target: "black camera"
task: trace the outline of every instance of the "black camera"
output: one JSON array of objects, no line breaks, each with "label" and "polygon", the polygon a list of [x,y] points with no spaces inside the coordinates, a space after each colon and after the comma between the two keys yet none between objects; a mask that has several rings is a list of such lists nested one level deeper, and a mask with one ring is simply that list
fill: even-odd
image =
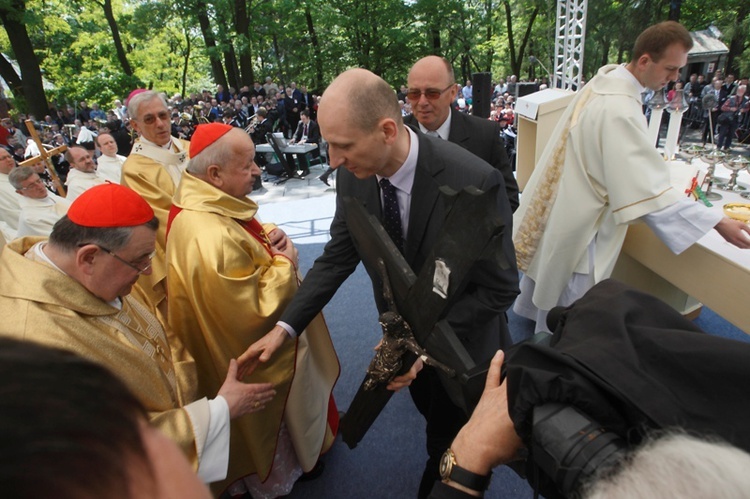
[{"label": "black camera", "polygon": [[596,472],[619,462],[628,450],[627,443],[616,434],[608,431],[573,406],[554,403],[548,403],[534,408],[531,455],[535,464],[554,481],[563,495],[567,497],[573,496],[586,481]]}]

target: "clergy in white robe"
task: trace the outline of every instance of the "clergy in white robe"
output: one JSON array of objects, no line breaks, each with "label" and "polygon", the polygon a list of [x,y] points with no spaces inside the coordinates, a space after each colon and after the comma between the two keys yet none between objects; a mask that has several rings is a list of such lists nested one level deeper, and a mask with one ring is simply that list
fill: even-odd
[{"label": "clergy in white robe", "polygon": [[8,240],[15,238],[20,214],[20,198],[15,189],[10,183],[9,176],[10,172],[15,168],[16,164],[11,154],[4,148],[0,148],[0,221],[4,222],[3,229],[5,235]]},{"label": "clergy in white robe", "polygon": [[40,177],[31,167],[23,166],[14,169],[9,176],[10,181],[20,198],[21,212],[19,218],[17,237],[30,236],[49,236],[55,223],[66,214],[71,203],[66,199],[49,192]]},{"label": "clergy in white robe", "polygon": [[[537,331],[546,330],[546,312],[557,305],[569,305],[596,283],[610,276],[624,240],[628,224],[644,220],[675,254],[683,251],[714,227],[730,242],[744,248],[750,247],[746,226],[711,212],[701,205],[689,201],[671,185],[668,171],[661,156],[647,138],[647,124],[641,108],[641,93],[647,89],[658,90],[677,77],[679,68],[685,65],[692,42],[688,32],[677,23],[667,22],[653,26],[640,35],[633,53],[633,61],[625,66],[606,65],[576,96],[563,115],[523,193],[521,204],[514,216],[514,241],[519,267],[524,273],[514,311],[537,322]],[[664,44],[665,36],[673,42]]]},{"label": "clergy in white robe", "polygon": [[96,171],[96,165],[88,152],[85,148],[78,146],[71,146],[65,154],[66,160],[70,163],[71,167],[66,179],[67,193],[66,198],[72,202],[84,192],[93,187],[105,183],[104,178],[98,175]]},{"label": "clergy in white robe", "polygon": [[122,166],[127,158],[117,154],[118,146],[111,134],[107,133],[101,133],[96,137],[95,141],[102,154],[97,159],[97,170],[98,174],[108,181],[120,184],[122,173]]}]

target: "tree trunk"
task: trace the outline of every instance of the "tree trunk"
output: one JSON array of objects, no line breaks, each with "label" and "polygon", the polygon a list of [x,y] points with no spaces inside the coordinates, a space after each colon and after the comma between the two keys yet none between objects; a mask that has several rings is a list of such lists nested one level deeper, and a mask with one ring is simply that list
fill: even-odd
[{"label": "tree trunk", "polygon": [[319,42],[314,26],[309,3],[305,2],[305,15],[308,31],[311,41],[313,52],[311,55],[314,62],[315,68],[316,80],[311,87],[317,89],[321,89],[324,81],[323,62],[320,54],[321,54]]},{"label": "tree trunk", "polygon": [[97,2],[102,8],[111,31],[113,42],[115,46],[117,56],[124,73],[129,76],[133,76],[133,71],[130,65],[125,52],[120,35],[118,25],[113,13],[111,0],[105,0],[102,2]]},{"label": "tree trunk", "polygon": [[21,97],[24,95],[23,82],[20,76],[16,72],[10,62],[2,55],[0,55],[0,75],[5,81],[15,96]]},{"label": "tree trunk", "polygon": [[276,33],[272,34],[272,41],[273,45],[274,53],[276,57],[278,66],[277,67],[277,73],[280,72],[282,81],[279,81],[279,88],[283,83],[284,87],[287,83],[285,79],[288,74],[282,61],[278,40]]},{"label": "tree trunk", "polygon": [[682,0],[669,0],[669,11],[668,20],[679,22],[680,18]]},{"label": "tree trunk", "polygon": [[220,53],[217,47],[214,35],[211,28],[209,19],[207,14],[205,1],[199,1],[196,5],[196,13],[204,40],[211,66],[213,78],[216,84],[221,84],[224,88],[228,88],[226,75],[223,68],[219,55]]},{"label": "tree trunk", "polygon": [[[10,8],[6,7],[0,8],[0,18],[4,26],[20,69],[20,86],[13,88],[14,96],[25,102],[28,107],[29,112],[41,119],[48,113],[49,109],[43,87],[41,70],[24,22],[25,4],[23,0],[15,0],[10,4]],[[14,79],[11,74],[11,80],[6,80],[10,85]],[[3,63],[0,67],[5,77]],[[19,83],[16,78],[16,85]]]},{"label": "tree trunk", "polygon": [[[740,29],[734,31],[734,35],[729,44],[729,52],[727,56],[726,68],[727,72],[732,72],[736,74],[739,72],[739,66],[736,62],[736,59],[742,54],[745,47],[746,35],[747,34]],[[745,1],[738,10],[735,22],[735,26],[741,26],[750,14],[750,6]]]},{"label": "tree trunk", "polygon": [[491,72],[492,60],[494,53],[492,46],[493,26],[493,9],[492,0],[486,0],[485,5],[485,10],[487,18],[486,37],[487,47],[486,58],[486,62],[485,66],[484,71],[489,73]]},{"label": "tree trunk", "polygon": [[[227,50],[224,52],[225,64],[227,75],[227,80],[228,86],[235,87],[235,89],[239,88],[239,83],[240,81],[238,68],[236,54],[233,45],[229,41]],[[224,87],[226,88],[228,91],[228,87]]]},{"label": "tree trunk", "polygon": [[511,60],[511,65],[512,73],[518,75],[520,74],[525,48],[529,40],[532,28],[539,10],[536,6],[532,13],[520,47],[517,53],[513,35],[511,7],[509,1],[505,0],[504,4],[506,16],[506,24],[508,32],[508,37]]},{"label": "tree trunk", "polygon": [[611,47],[611,41],[607,39],[608,40],[604,40],[601,44],[602,52],[600,68],[601,67],[605,65],[608,64],[610,45]]},{"label": "tree trunk", "polygon": [[247,5],[245,0],[234,0],[235,16],[235,30],[242,40],[242,45],[239,49],[239,60],[240,78],[241,82],[237,88],[237,91],[243,85],[252,85],[254,78],[251,53],[248,34],[249,28],[249,21]]},{"label": "tree trunk", "polygon": [[439,54],[441,50],[441,44],[440,29],[435,27],[430,29],[431,35],[433,54]]},{"label": "tree trunk", "polygon": [[182,78],[182,91],[181,93],[184,98],[187,98],[186,91],[187,75],[191,50],[191,38],[190,33],[188,29],[184,29],[186,42],[186,49],[184,53],[184,60]]}]

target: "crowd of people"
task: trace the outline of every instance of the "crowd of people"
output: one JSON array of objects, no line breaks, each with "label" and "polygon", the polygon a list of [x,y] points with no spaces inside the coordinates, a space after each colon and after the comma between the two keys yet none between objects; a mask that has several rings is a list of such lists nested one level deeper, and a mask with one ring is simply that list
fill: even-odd
[{"label": "crowd of people", "polygon": [[[572,481],[551,474],[537,444],[530,399],[558,389],[518,389],[538,366],[515,350],[502,382],[503,351],[514,351],[505,312],[510,308],[536,322],[539,331],[555,330],[555,343],[522,351],[591,355],[604,372],[613,365],[606,348],[580,348],[590,338],[557,328],[580,326],[581,313],[555,323],[554,307],[594,303],[591,325],[602,311],[615,316],[629,292],[606,285],[630,223],[644,221],[677,254],[714,229],[737,248],[750,249],[749,227],[690,201],[672,187],[661,156],[646,138],[641,96],[645,90],[661,91],[685,64],[693,41],[682,25],[666,21],[639,35],[629,64],[605,66],[575,94],[521,197],[500,131],[514,120],[515,75],[494,84],[490,120],[468,114],[474,97],[471,81],[458,85],[450,61],[435,55],[416,60],[399,92],[364,68],[345,71],[318,97],[297,84],[277,85],[269,76],[263,84],[172,97],[138,88],[106,114],[95,104],[51,113],[40,122],[28,116],[49,147],[68,146],[51,176],[40,160],[23,167],[15,164],[40,153],[11,118],[4,118],[0,133],[0,212],[4,247],[0,257],[0,336],[70,350],[110,370],[125,386],[114,386],[113,403],[122,405],[128,429],[139,442],[119,463],[152,463],[153,437],[145,418],[180,447],[179,469],[185,471],[185,460],[218,497],[274,497],[288,494],[298,479],[317,477],[325,467],[321,457],[334,443],[340,416],[332,391],[341,369],[321,310],[361,261],[371,275],[377,310],[394,312],[383,292],[379,263],[360,242],[362,227],[353,227],[348,199],[357,199],[373,219],[381,220],[389,248],[417,274],[433,271],[444,245],[446,216],[471,216],[439,201],[442,192],[477,189],[488,193],[488,219],[501,228],[489,248],[444,287],[451,299],[441,316],[455,334],[454,348],[478,365],[490,365],[482,398],[459,402],[446,388],[440,370],[421,358],[385,384],[388,391],[406,388],[425,421],[427,459],[417,495],[420,499],[482,496],[494,466],[525,459],[536,463],[560,491],[569,492]],[[337,206],[328,243],[302,282],[295,243],[276,225],[259,222],[252,197],[264,162],[255,149],[275,131],[293,143],[326,141],[329,172],[337,170]],[[647,404],[629,400],[601,408],[615,396],[609,392],[578,408],[604,416],[623,411],[632,417],[615,428],[634,446],[647,438],[634,438],[643,428],[660,429],[677,420],[696,433],[724,425],[729,430],[716,432],[747,452],[747,432],[719,417],[727,397],[700,408],[658,405],[659,416],[636,417]],[[718,90],[717,107],[741,124],[749,112],[744,82],[724,90],[723,78],[700,90],[698,76],[671,94],[684,90],[691,98]],[[710,340],[660,308],[660,321],[647,326],[690,330],[678,345],[695,342],[704,362],[715,351],[737,355],[744,348]],[[0,350],[16,352],[23,360],[38,355],[59,366],[65,354],[28,350],[2,340]],[[627,359],[633,366],[646,365],[653,353],[634,340]],[[554,409],[550,420],[567,413],[556,432],[587,416]],[[691,389],[668,373],[661,380],[667,388]],[[660,353],[674,350],[671,333],[653,347]],[[626,325],[655,304],[622,313]],[[726,376],[734,376],[740,361],[723,363]],[[550,398],[533,402],[574,404],[574,398]],[[716,460],[748,459],[740,449]],[[159,467],[144,486],[160,486]],[[643,386],[638,368],[632,368],[633,386]],[[295,158],[303,175],[309,169],[306,157]],[[603,293],[612,299],[605,308],[595,303]],[[592,491],[617,486],[604,481]],[[626,328],[629,339],[643,330]],[[461,407],[477,405],[471,415]]]},{"label": "crowd of people", "polygon": [[[717,70],[709,80],[704,74],[692,73],[686,81],[679,79],[669,84],[665,90],[666,103],[684,111],[683,120],[685,126],[702,130],[701,141],[703,146],[710,144],[725,152],[730,151],[733,140],[737,139],[741,143],[747,143],[750,132],[750,100],[747,95],[748,78],[737,78],[731,72],[725,76],[723,70]],[[645,97],[646,106],[654,97],[654,92]]]}]

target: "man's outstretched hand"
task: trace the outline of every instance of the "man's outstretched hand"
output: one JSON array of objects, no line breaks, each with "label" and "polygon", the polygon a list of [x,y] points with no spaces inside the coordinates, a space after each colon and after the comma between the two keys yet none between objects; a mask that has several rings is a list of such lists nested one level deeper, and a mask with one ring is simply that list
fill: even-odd
[{"label": "man's outstretched hand", "polygon": [[241,380],[254,371],[260,362],[264,363],[270,360],[274,354],[290,336],[285,329],[280,326],[275,326],[270,332],[254,343],[237,359],[238,365],[238,379]]}]

